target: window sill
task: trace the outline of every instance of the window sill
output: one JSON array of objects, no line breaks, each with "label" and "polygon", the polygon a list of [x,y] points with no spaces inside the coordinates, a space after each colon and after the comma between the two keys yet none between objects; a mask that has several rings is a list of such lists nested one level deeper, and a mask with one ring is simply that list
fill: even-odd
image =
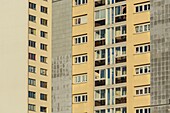
[{"label": "window sill", "polygon": [[132,14],[139,14],[143,13],[150,12],[150,10],[145,10],[147,11],[135,12]]},{"label": "window sill", "polygon": [[75,83],[71,83],[74,85],[78,85],[87,83],[87,81],[85,82]]},{"label": "window sill", "polygon": [[151,53],[149,52],[146,52],[142,53],[135,53],[132,55],[141,55]]},{"label": "window sill", "polygon": [[84,104],[88,102],[86,101],[84,102],[73,102],[73,104]]},{"label": "window sill", "polygon": [[133,33],[133,35],[136,35],[146,33],[150,33],[150,31],[145,31],[143,32]]},{"label": "window sill", "polygon": [[76,24],[72,26],[74,27],[84,25],[88,24],[87,23],[83,23],[81,24]]},{"label": "window sill", "polygon": [[75,7],[84,6],[88,4],[86,2],[85,4],[75,5],[73,5],[73,9]]},{"label": "window sill", "polygon": [[149,96],[151,94],[146,94],[136,95],[135,93],[134,97],[138,97]]},{"label": "window sill", "polygon": [[136,74],[133,76],[141,76],[150,74],[151,73],[147,73],[143,74]]},{"label": "window sill", "polygon": [[73,46],[75,46],[87,44],[87,42],[83,43],[73,44]]},{"label": "window sill", "polygon": [[88,63],[86,62],[82,63],[75,63],[72,65],[77,65],[86,64]]}]

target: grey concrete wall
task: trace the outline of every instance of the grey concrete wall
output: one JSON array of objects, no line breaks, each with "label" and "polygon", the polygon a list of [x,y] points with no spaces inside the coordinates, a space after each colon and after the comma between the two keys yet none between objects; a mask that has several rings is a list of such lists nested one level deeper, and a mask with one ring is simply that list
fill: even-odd
[{"label": "grey concrete wall", "polygon": [[28,97],[27,98],[28,92],[28,87],[27,83],[28,77],[28,28],[28,1],[26,0],[10,0],[12,1],[5,0],[1,0],[0,12],[1,16],[0,21],[0,102],[1,100],[0,109],[0,113],[27,113],[28,111],[28,105],[27,101]]},{"label": "grey concrete wall", "polygon": [[170,0],[151,0],[151,97],[152,113],[168,113],[170,108],[169,101],[170,103]]},{"label": "grey concrete wall", "polygon": [[52,20],[53,20],[52,24],[53,28],[52,33],[52,51],[53,63],[52,70],[53,68],[52,74],[53,76],[52,81],[53,81],[52,85],[53,89],[52,94],[52,105],[53,113],[71,113],[72,111],[72,0],[53,0],[53,16]]}]

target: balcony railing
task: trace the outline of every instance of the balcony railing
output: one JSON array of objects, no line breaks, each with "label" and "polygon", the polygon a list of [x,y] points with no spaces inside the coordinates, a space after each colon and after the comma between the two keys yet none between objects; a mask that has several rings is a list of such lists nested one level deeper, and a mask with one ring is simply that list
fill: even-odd
[{"label": "balcony railing", "polygon": [[127,42],[126,41],[126,36],[120,36],[115,38],[115,43]]},{"label": "balcony railing", "polygon": [[105,4],[105,0],[98,0],[100,1],[95,1],[95,7],[104,6]]},{"label": "balcony railing", "polygon": [[105,40],[106,39],[102,40],[95,41],[95,47],[100,46],[106,45],[105,44]]},{"label": "balcony railing", "polygon": [[98,60],[100,61],[95,61],[95,66],[101,66],[105,65],[105,60]]},{"label": "balcony railing", "polygon": [[120,2],[127,1],[125,0],[115,0],[115,3]]},{"label": "balcony railing", "polygon": [[105,23],[105,19],[103,20],[95,21],[95,27],[101,26],[105,25],[106,21]]},{"label": "balcony railing", "polygon": [[120,98],[116,98],[115,103],[117,104],[121,104],[126,103],[126,97],[122,97]]},{"label": "balcony railing", "polygon": [[105,80],[96,80],[95,82],[95,86],[104,86],[105,84]]},{"label": "balcony railing", "polygon": [[122,56],[124,57],[120,57],[116,58],[116,63],[122,63],[126,62],[126,56]]},{"label": "balcony railing", "polygon": [[126,83],[127,79],[126,81],[126,77],[118,77],[120,78],[116,78],[116,84],[122,83]]},{"label": "balcony railing", "polygon": [[119,16],[115,18],[115,22],[118,23],[116,22],[121,22],[126,21],[126,15],[122,15],[124,16]]},{"label": "balcony railing", "polygon": [[95,102],[95,106],[104,106],[105,104],[105,100],[96,100]]}]

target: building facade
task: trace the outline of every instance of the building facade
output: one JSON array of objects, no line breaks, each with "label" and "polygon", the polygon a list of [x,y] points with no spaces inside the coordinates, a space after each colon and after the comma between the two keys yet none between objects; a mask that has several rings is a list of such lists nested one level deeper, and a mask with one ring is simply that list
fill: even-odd
[{"label": "building facade", "polygon": [[0,82],[1,86],[1,102],[2,100],[1,112],[6,113],[51,113],[51,7],[51,0],[38,0],[40,1],[29,0],[21,1],[23,0],[11,1],[2,0],[3,5],[1,7],[1,14],[3,14],[3,17],[0,22],[1,26],[0,50],[2,55],[1,56],[1,77]]},{"label": "building facade", "polygon": [[[55,96],[56,102],[58,102],[63,99],[67,99],[68,104],[64,106],[70,105],[67,110],[73,113],[151,113],[150,98],[150,0],[76,0],[71,0],[71,6],[69,1],[66,5],[61,3],[65,1],[58,0],[57,3],[64,7],[71,7],[70,11],[66,11],[66,8],[60,10],[56,13],[58,5],[54,7],[53,15],[58,16],[59,11],[64,18],[60,21],[60,16],[57,17],[59,22],[53,24],[57,26],[57,24],[60,26],[57,31],[55,30],[52,32],[60,32],[60,35],[55,35],[56,39],[65,38],[61,35],[64,35],[67,41],[61,43],[53,46],[61,48],[66,48],[72,52],[65,50],[65,54],[71,54],[71,73],[71,78],[67,77],[65,79],[70,85],[70,79],[72,85],[71,90],[66,91],[65,93],[71,92],[71,98],[69,94],[66,98],[64,97],[58,100]],[[54,101],[53,110],[57,105],[58,112],[54,111],[54,113],[60,113],[63,106],[64,101],[62,101],[59,107]],[[66,34],[66,29],[69,29],[68,23],[70,23],[70,19],[67,13],[71,14],[71,36]],[[53,73],[59,73],[58,80],[62,79],[65,74],[58,71]],[[55,80],[52,87],[56,87]],[[62,90],[58,89],[53,92],[57,91],[62,92]],[[61,88],[63,83],[58,83]],[[68,45],[65,47],[60,47],[66,44]],[[69,44],[71,38],[71,48]],[[55,16],[53,20],[55,22]],[[67,23],[65,20],[67,17]],[[63,70],[62,66],[60,69]],[[63,96],[56,96],[59,97]]]},{"label": "building facade", "polygon": [[52,70],[53,68],[52,74],[53,78],[52,79],[52,91],[53,89],[52,96],[52,109],[53,113],[72,113],[72,87],[72,37],[72,9],[72,1],[70,0],[53,0],[52,7],[53,5],[53,13],[52,20],[53,18],[52,29],[53,33],[52,34],[53,39],[52,40],[52,46],[53,44],[52,51],[52,59],[53,63]]},{"label": "building facade", "polygon": [[170,11],[170,1],[168,0],[155,0],[157,1],[151,0],[151,8],[152,6],[151,15],[151,101],[152,109],[153,113],[166,113],[170,112],[170,89],[169,91],[170,84],[169,71],[170,67],[169,62],[170,64],[170,56],[169,58],[170,52],[169,48],[170,42],[170,38],[169,40],[170,33],[169,35],[170,25],[169,15]]}]

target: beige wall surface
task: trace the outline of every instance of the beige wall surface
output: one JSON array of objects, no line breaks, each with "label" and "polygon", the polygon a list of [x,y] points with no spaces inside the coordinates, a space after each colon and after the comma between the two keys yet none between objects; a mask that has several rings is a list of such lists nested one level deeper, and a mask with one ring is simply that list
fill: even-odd
[{"label": "beige wall surface", "polygon": [[72,27],[72,33],[73,37],[77,36],[78,35],[87,34],[88,38],[88,42],[84,44],[73,45],[72,50],[73,60],[75,55],[87,54],[88,58],[88,59],[87,63],[78,64],[74,64],[74,59],[73,62],[72,69],[73,67],[72,73],[74,77],[76,74],[87,73],[87,82],[82,84],[76,84],[72,85],[72,93],[73,95],[87,93],[88,97],[87,102],[73,103],[72,106],[72,112],[75,113],[93,113],[94,111],[94,71],[94,49],[93,44],[94,46],[94,40],[93,36],[94,32],[94,21],[93,17],[94,13],[94,1],[92,0],[88,0],[88,3],[84,5],[77,6],[73,6],[73,10],[72,15],[74,17],[80,16],[86,14],[87,14],[87,22],[88,23],[75,26]]},{"label": "beige wall surface", "polygon": [[28,1],[26,0],[1,0],[0,15],[1,13],[0,24],[0,87],[0,98],[1,102],[0,107],[1,113],[27,113],[27,74],[28,62],[27,58],[28,54],[27,46],[28,38],[27,32],[28,24]]}]

